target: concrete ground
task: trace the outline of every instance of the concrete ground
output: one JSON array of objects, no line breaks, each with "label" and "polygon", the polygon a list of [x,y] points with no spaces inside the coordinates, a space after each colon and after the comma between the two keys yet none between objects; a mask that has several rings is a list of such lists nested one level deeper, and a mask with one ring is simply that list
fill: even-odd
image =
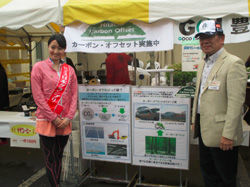
[{"label": "concrete ground", "polygon": [[[43,157],[41,149],[22,148],[10,147],[8,143],[7,145],[0,145],[0,187],[19,187],[23,186],[40,187],[46,187],[50,186],[45,175],[45,171],[43,163]],[[99,178],[105,179],[110,178],[122,181],[126,180],[126,175],[125,164],[117,163],[94,161],[96,162],[92,162],[92,168],[96,168],[96,172],[94,176],[97,178],[95,179],[89,179],[80,185],[75,185],[69,182],[64,182],[62,186],[74,186],[97,187],[118,187],[127,186],[127,183],[119,183],[103,182],[105,180],[97,181],[96,179]],[[141,167],[141,179],[143,184],[148,183],[147,187],[153,184],[161,184],[165,186],[169,185],[174,186],[179,186],[180,176],[178,170],[174,170],[148,167]],[[190,187],[202,187],[204,186],[200,172],[199,165],[198,146],[192,145],[190,147],[190,169],[187,171],[182,171],[183,187],[185,183]],[[239,174],[240,187],[249,187],[250,171],[250,151],[249,147],[240,147]],[[127,165],[127,178],[131,179],[134,175],[139,173],[139,167]],[[83,177],[78,177],[79,181]]]}]

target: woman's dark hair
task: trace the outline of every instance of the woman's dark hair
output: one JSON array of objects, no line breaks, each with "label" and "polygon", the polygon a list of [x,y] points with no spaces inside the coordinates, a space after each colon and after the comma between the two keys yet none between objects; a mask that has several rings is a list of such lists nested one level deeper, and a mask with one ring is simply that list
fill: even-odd
[{"label": "woman's dark hair", "polygon": [[65,35],[59,34],[55,34],[51,36],[48,41],[48,45],[50,45],[50,43],[54,40],[56,40],[58,44],[61,48],[66,49],[66,40],[64,36]]},{"label": "woman's dark hair", "polygon": [[245,63],[245,65],[246,67],[250,67],[250,56],[249,56]]},{"label": "woman's dark hair", "polygon": [[6,72],[4,68],[1,63],[0,61],[0,71]]}]

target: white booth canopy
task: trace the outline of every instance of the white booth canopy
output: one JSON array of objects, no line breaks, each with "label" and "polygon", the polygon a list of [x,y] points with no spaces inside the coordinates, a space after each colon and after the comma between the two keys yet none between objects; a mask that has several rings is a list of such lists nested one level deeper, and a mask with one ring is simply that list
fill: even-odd
[{"label": "white booth canopy", "polygon": [[80,21],[87,24],[95,24],[104,21],[108,21],[119,24],[123,24],[131,20],[139,20],[147,23],[151,23],[162,19],[167,18],[178,21],[184,21],[197,16],[209,18],[219,18],[231,15],[240,15],[245,17],[249,17],[250,4],[249,0],[222,0],[218,1],[204,0],[203,1],[197,0],[123,0],[121,1],[113,0],[43,0],[1,0],[0,5],[0,27],[5,27],[13,29],[17,29],[25,26],[26,25],[30,25],[36,28],[44,27],[46,25],[53,22],[59,24],[67,25],[75,21]]},{"label": "white booth canopy", "polygon": [[63,21],[64,19],[64,26],[78,20],[87,24],[95,24],[101,22],[105,20],[118,24],[123,24],[131,20],[139,20],[148,23],[150,23],[166,18],[178,21],[184,21],[197,16],[209,18],[219,18],[224,17],[228,15],[237,14],[243,16],[249,17],[249,0],[221,0],[217,1],[205,0],[140,0],[124,0],[120,1],[114,0],[68,0],[63,8],[64,12]]},{"label": "white booth canopy", "polygon": [[[218,1],[204,0],[203,1],[197,0],[124,0],[120,1],[114,0],[0,0],[0,40],[4,36],[14,37],[15,35],[19,37],[27,37],[34,39],[39,36],[48,36],[55,32],[60,32],[59,27],[54,24],[65,26],[78,21],[91,25],[105,21],[109,21],[118,24],[123,24],[133,20],[140,21],[147,23],[152,23],[166,18],[174,21],[178,23],[183,22],[195,17],[206,18],[219,18],[237,16],[245,17],[249,18],[250,2],[249,0],[222,0]],[[19,32],[16,33],[12,30],[17,30],[19,28]]]}]

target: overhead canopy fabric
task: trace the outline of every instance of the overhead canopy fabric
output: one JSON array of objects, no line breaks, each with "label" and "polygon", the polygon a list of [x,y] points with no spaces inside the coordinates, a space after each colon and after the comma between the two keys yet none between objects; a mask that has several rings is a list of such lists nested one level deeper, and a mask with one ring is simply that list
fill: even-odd
[{"label": "overhead canopy fabric", "polygon": [[61,8],[60,8],[57,0],[1,0],[0,7],[0,27],[6,27],[12,29],[18,29],[27,25],[30,25],[36,28],[39,28],[43,27],[48,24],[53,22],[55,23],[59,23],[61,18],[60,19],[60,14]]},{"label": "overhead canopy fabric", "polygon": [[7,0],[1,0],[0,5],[0,27],[6,27],[12,29],[17,29],[25,26],[30,25],[36,28],[40,28],[50,23],[54,23],[67,25],[75,21],[80,21],[89,24],[95,24],[104,21],[110,21],[119,24],[123,24],[131,20],[139,20],[144,22],[151,23],[166,18],[172,19],[178,21],[183,21],[196,16],[210,18],[219,18],[235,14],[247,17],[250,17],[250,0],[222,0],[218,1],[204,0],[203,1],[197,0],[118,0],[68,0]]},{"label": "overhead canopy fabric", "polygon": [[132,20],[137,20],[149,23],[155,22],[164,19],[164,18],[171,19],[178,23],[191,18],[196,17],[217,18],[235,15],[239,15],[249,18],[250,0],[221,0],[217,1],[205,0],[202,1],[198,0],[90,0],[8,0],[0,0],[0,28],[5,30],[0,30],[0,41],[10,43],[14,42],[14,37],[19,38],[23,43],[31,39],[39,41],[42,38],[50,36],[53,32],[59,32],[59,27],[55,23],[59,25],[68,25],[74,22],[79,21],[88,24],[96,24],[104,21],[108,21],[119,24],[123,24]]},{"label": "overhead canopy fabric", "polygon": [[12,29],[26,28],[29,26],[36,28],[40,28],[52,23],[67,25],[76,21],[80,21],[87,24],[95,24],[104,21],[109,21],[118,24],[123,24],[131,20],[139,20],[147,23],[151,23],[165,18],[172,19],[176,21],[183,21],[194,17],[219,18],[231,15],[240,15],[246,17],[250,17],[250,0],[221,0],[217,1],[205,0],[202,1],[198,0],[118,0],[50,0],[0,0],[0,28],[5,27]]},{"label": "overhead canopy fabric", "polygon": [[139,20],[145,22],[150,23],[166,18],[172,19],[178,21],[184,21],[197,16],[201,17],[212,18],[219,18],[235,14],[243,16],[248,17],[250,16],[250,0],[202,0],[204,1],[198,0],[124,0],[120,1],[114,0],[68,0],[63,8],[64,15],[63,16],[63,22],[65,26],[75,21],[80,21],[89,24],[95,24],[106,20],[118,24],[123,24],[131,20]]},{"label": "overhead canopy fabric", "polygon": [[56,23],[58,24],[62,23],[62,7],[59,5],[65,1],[59,0],[60,1],[54,0],[1,0],[0,3],[0,45],[5,43],[9,44],[14,43],[27,43],[30,39],[39,41],[42,38],[50,36],[53,33],[59,31],[59,27],[52,23]]}]

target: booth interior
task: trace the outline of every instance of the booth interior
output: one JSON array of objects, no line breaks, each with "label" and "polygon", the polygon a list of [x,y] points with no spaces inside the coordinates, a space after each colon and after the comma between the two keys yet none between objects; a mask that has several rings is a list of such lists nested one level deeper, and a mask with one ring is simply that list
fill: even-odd
[{"label": "booth interior", "polygon": [[[203,19],[216,19],[221,25],[226,35],[225,48],[228,52],[240,57],[244,62],[249,56],[250,43],[249,26],[249,1],[220,0],[216,2],[216,6],[209,1],[204,1],[200,3],[193,1],[156,1],[150,0],[130,1],[121,1],[49,0],[2,0],[0,4],[0,62],[6,71],[8,86],[9,106],[5,106],[0,113],[0,139],[5,138],[11,147],[33,148],[40,149],[39,135],[35,132],[36,120],[35,112],[37,107],[33,99],[31,89],[31,74],[34,64],[49,57],[48,50],[48,38],[55,33],[63,33],[67,41],[67,57],[71,59],[75,68],[78,82],[78,109],[73,120],[72,131],[64,152],[61,179],[70,186],[92,186],[85,183],[92,179],[92,183],[99,180],[118,184],[113,186],[166,186],[172,185],[198,187],[204,186],[199,167],[198,149],[197,142],[193,140],[190,122],[192,105],[192,94],[195,90],[196,71],[202,55],[198,41],[194,36],[199,30],[199,25]],[[106,63],[107,53],[124,52],[130,57],[126,72],[128,85],[121,84],[117,85],[107,84],[108,77]],[[247,181],[245,186],[249,185],[250,168],[249,157],[239,164],[239,182]],[[249,154],[249,136],[250,126],[244,123],[244,142],[246,153]],[[246,108],[250,107],[249,100],[250,94],[248,85],[246,99]],[[193,71],[185,69],[191,66]],[[95,186],[106,186],[101,183]]]},{"label": "booth interior", "polygon": [[[21,106],[26,104],[30,111],[29,115],[34,119],[34,113],[36,106],[32,98],[32,95],[30,87],[30,72],[34,64],[39,61],[48,58],[47,42],[48,36],[52,33],[47,33],[45,36],[37,37],[32,42],[27,43],[19,38],[14,39],[8,41],[0,39],[0,60],[6,71],[8,79],[10,106],[4,110],[6,111],[17,112],[24,112]],[[182,58],[182,45],[174,44],[174,49],[170,51],[146,52],[140,52],[132,53],[136,59],[142,62],[142,65],[135,68],[132,64],[128,65],[129,75],[132,84],[139,86],[190,86],[194,86],[196,73],[194,72],[181,72]],[[106,84],[106,69],[105,64],[106,54],[104,53],[100,54],[76,52],[78,53],[67,53],[67,57],[71,58],[77,71],[78,83],[88,85],[99,85]],[[231,44],[225,44],[225,48],[230,52],[240,57],[245,61],[249,55],[250,41],[246,42]],[[81,152],[80,154],[79,116],[78,112],[74,120],[73,135],[73,144],[75,157],[80,158]],[[160,64],[161,72],[149,72],[146,68],[152,59]],[[100,165],[99,167],[107,166],[106,162],[97,162],[96,163],[90,161],[89,163],[84,162],[82,167],[94,167]],[[246,99],[246,104],[250,106],[249,102],[250,94],[250,86],[248,83]],[[113,167],[121,168],[121,164],[113,163]],[[149,170],[145,172],[149,174],[148,180],[153,180]],[[135,167],[130,167],[125,170],[135,170]],[[173,69],[173,72],[163,71],[166,69]],[[174,183],[177,181],[173,180],[168,180],[168,183]],[[171,72],[173,75],[172,83],[170,77]],[[68,148],[68,152],[65,154],[69,154],[71,148]],[[6,115],[6,113],[0,113],[0,115]],[[195,180],[189,182],[198,183]],[[16,116],[9,116],[13,119]],[[164,180],[160,176],[159,180]],[[8,134],[2,137],[8,137]],[[107,170],[107,173],[112,171]],[[120,170],[118,173],[122,173]],[[168,175],[172,175],[170,172]],[[179,177],[174,175],[173,177]],[[156,183],[161,181],[155,181]]]},{"label": "booth interior", "polygon": [[[20,106],[25,103],[31,107],[35,107],[30,90],[30,72],[34,64],[39,61],[48,58],[47,41],[49,33],[46,33],[46,35],[41,37],[35,37],[36,39],[29,44],[24,41],[17,38],[14,41],[12,37],[10,41],[2,40],[0,42],[0,61],[3,66],[4,67],[8,77],[8,82],[10,105],[6,110],[15,111],[22,111]],[[174,49],[170,51],[146,52],[141,52],[131,53],[134,55],[134,59],[139,60],[142,65],[135,68],[132,62],[128,67],[131,84],[136,85],[150,86],[165,85],[182,86],[195,85],[195,79],[192,79],[196,76],[196,72],[183,72],[181,67],[182,65],[182,45],[178,44],[174,44]],[[75,52],[73,53],[67,53],[67,57],[71,58],[77,71],[76,71],[79,84],[106,84],[106,67],[105,63],[106,55],[105,53],[87,53]],[[246,61],[249,55],[250,42],[241,42],[243,43],[225,44],[225,47],[228,51]],[[149,64],[152,60],[159,63],[160,67],[157,68],[161,70],[150,72]],[[173,74],[173,80],[171,80],[170,74]],[[249,98],[249,91],[247,92],[247,98]],[[166,69],[175,71],[174,72],[168,71]],[[247,90],[249,90],[249,86],[248,86]]]}]

